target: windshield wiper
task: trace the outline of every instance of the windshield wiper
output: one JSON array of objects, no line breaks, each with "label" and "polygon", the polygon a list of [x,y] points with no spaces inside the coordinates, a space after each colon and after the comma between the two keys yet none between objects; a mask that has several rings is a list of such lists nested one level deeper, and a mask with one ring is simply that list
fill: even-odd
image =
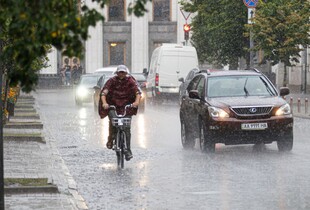
[{"label": "windshield wiper", "polygon": [[246,86],[248,79],[249,78],[247,78],[244,85],[244,91],[246,95],[244,96],[249,96],[249,93],[246,87]]}]

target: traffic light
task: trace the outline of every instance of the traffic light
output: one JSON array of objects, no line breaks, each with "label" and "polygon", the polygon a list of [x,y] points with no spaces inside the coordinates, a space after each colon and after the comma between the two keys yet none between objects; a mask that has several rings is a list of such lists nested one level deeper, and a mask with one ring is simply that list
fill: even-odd
[{"label": "traffic light", "polygon": [[189,24],[185,24],[183,25],[184,35],[184,39],[187,40],[189,39],[189,37],[190,25]]}]

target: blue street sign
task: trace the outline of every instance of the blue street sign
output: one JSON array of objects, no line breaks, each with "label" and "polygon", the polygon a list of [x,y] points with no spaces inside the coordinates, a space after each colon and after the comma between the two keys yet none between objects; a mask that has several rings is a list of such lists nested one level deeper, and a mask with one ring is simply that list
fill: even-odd
[{"label": "blue street sign", "polygon": [[259,0],[243,0],[243,1],[246,7],[247,6],[249,8],[255,8],[257,5]]}]

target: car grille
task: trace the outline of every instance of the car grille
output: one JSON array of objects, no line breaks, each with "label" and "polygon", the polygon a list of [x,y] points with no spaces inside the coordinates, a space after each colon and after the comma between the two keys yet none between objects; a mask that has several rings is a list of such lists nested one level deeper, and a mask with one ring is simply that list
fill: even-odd
[{"label": "car grille", "polygon": [[231,110],[238,116],[244,117],[251,116],[256,116],[269,115],[273,107],[274,106],[249,106],[245,107],[231,107]]}]

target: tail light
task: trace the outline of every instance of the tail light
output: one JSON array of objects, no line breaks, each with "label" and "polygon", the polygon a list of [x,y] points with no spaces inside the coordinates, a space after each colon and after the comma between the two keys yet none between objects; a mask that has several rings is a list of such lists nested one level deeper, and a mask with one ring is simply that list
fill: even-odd
[{"label": "tail light", "polygon": [[159,86],[159,75],[160,74],[156,73],[155,82],[155,86]]}]

